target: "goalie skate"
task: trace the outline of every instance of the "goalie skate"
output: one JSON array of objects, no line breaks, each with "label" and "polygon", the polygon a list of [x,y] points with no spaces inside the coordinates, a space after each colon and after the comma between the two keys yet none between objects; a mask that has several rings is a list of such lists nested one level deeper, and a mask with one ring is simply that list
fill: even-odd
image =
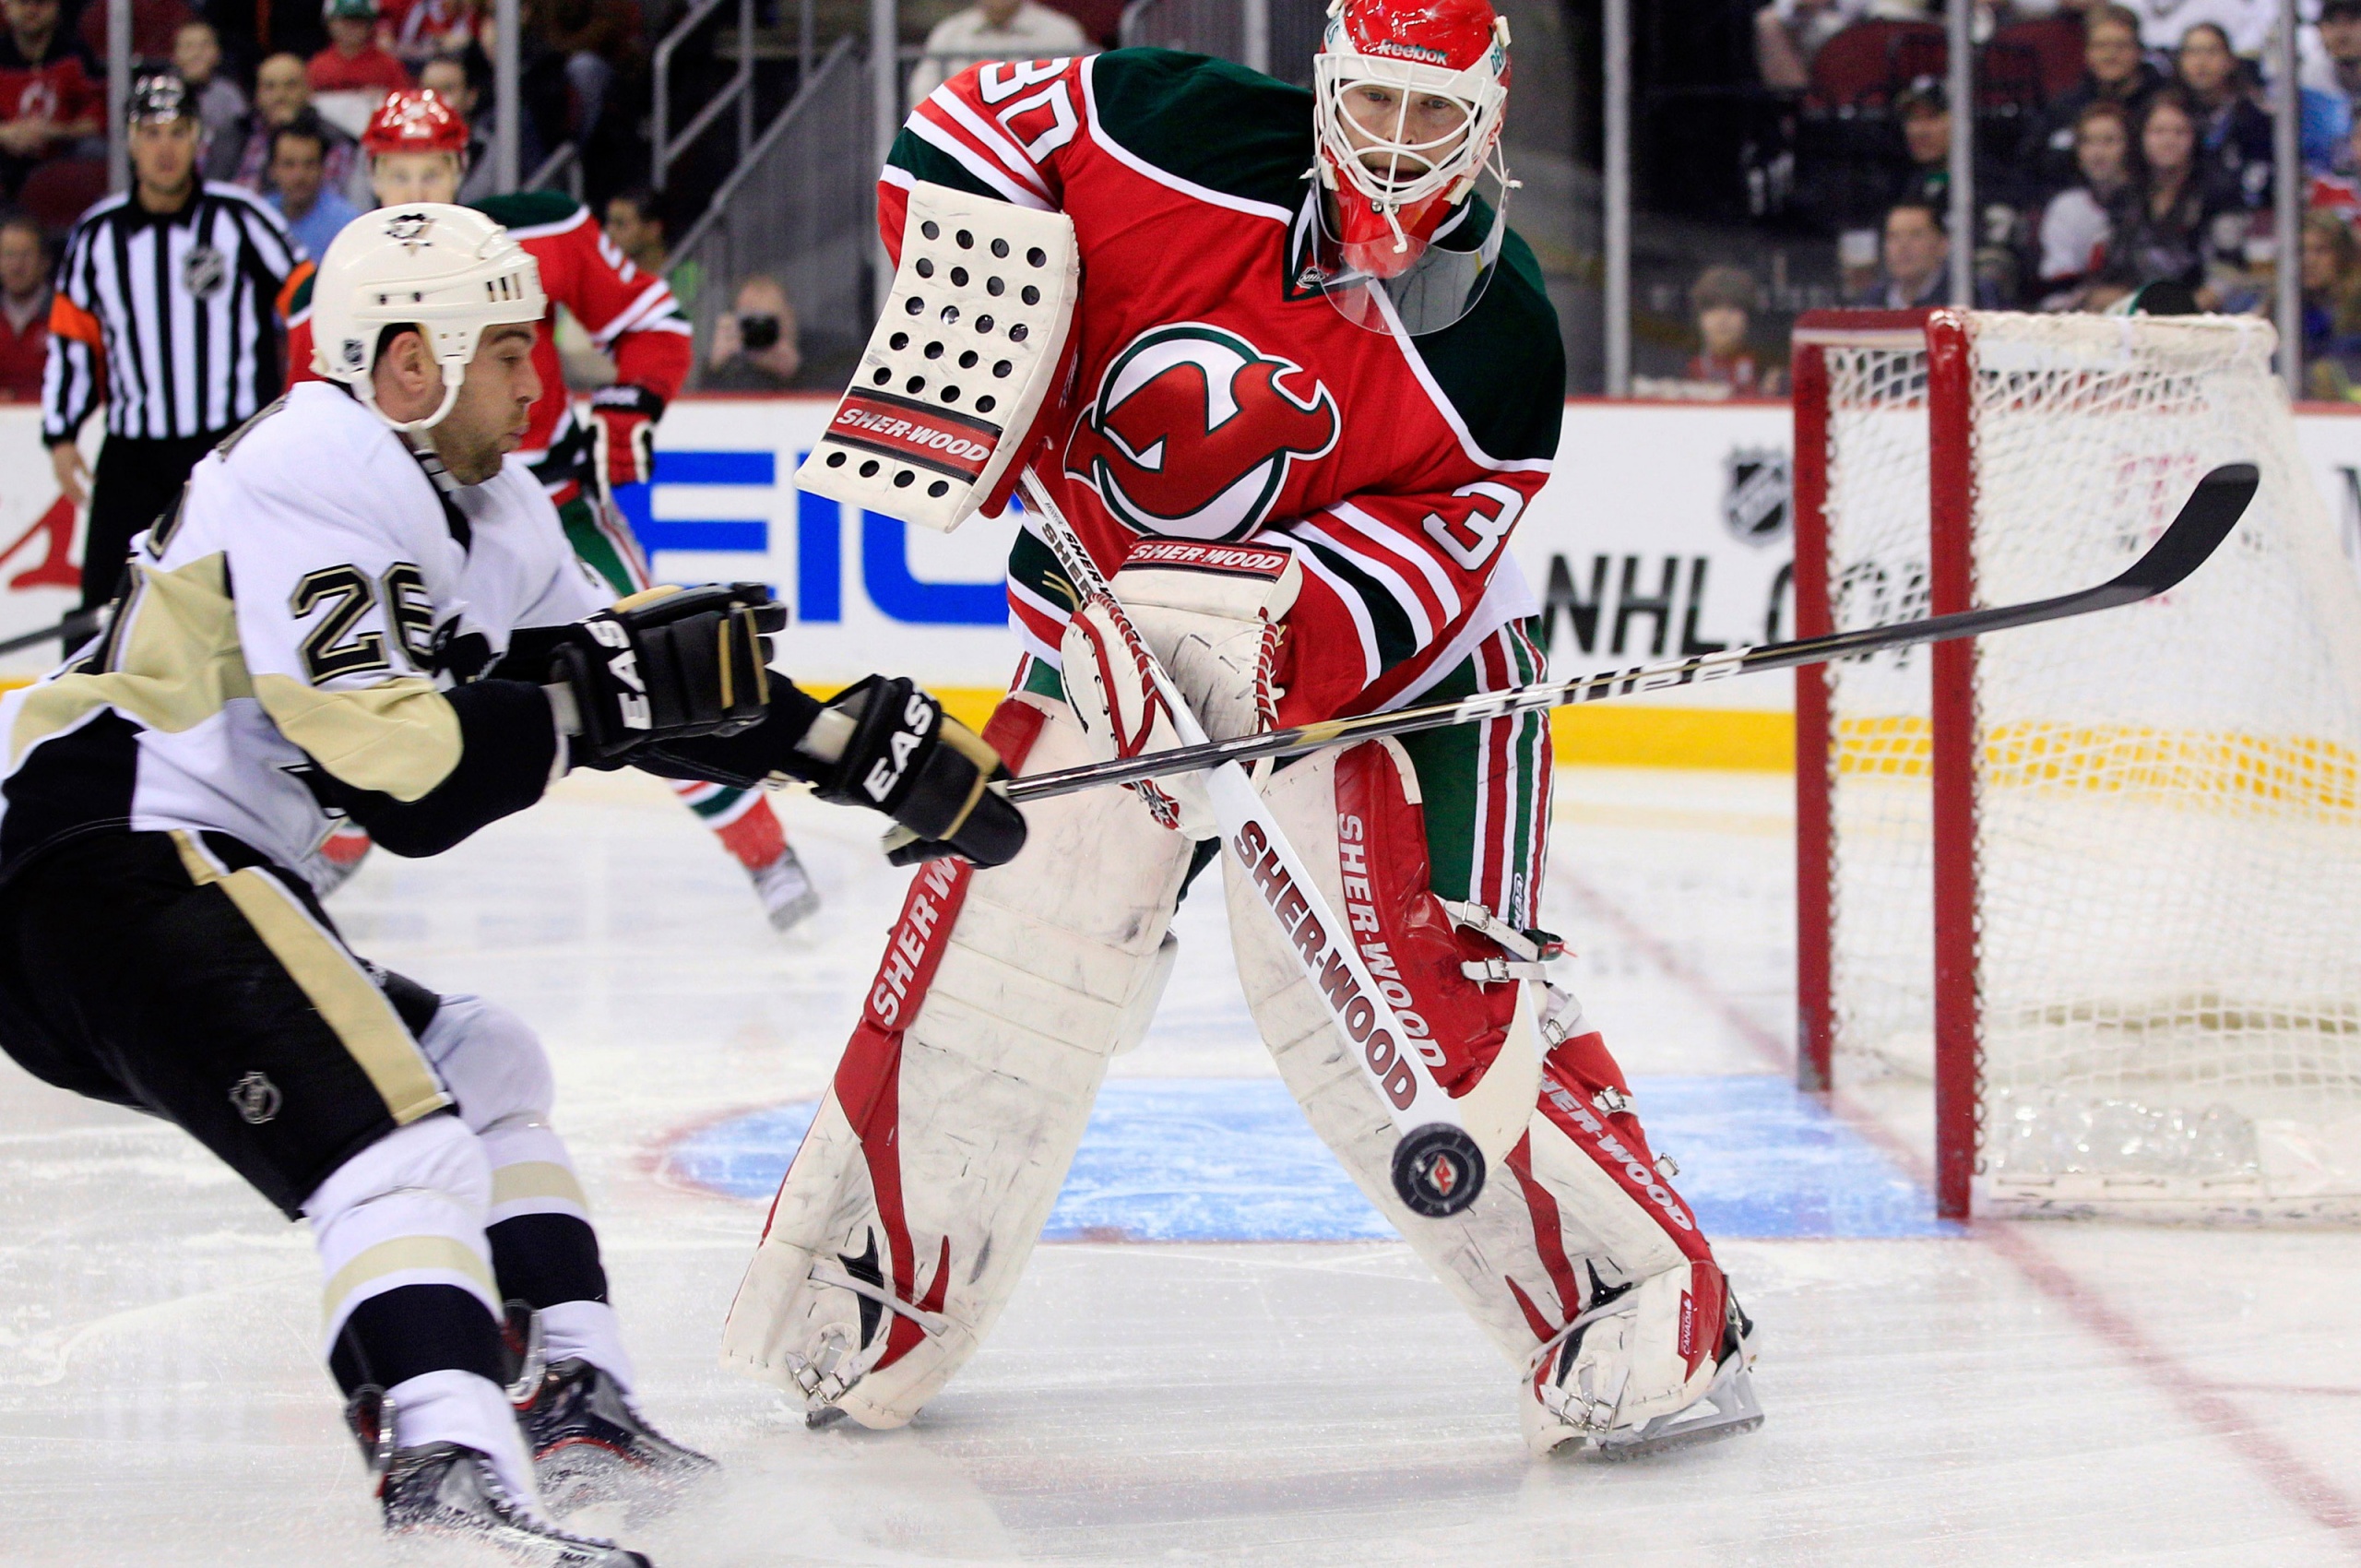
[{"label": "goalie skate", "polygon": [[1687,1403],[1652,1414],[1635,1388],[1632,1341],[1644,1338],[1647,1296],[1678,1285],[1661,1277],[1619,1290],[1600,1292],[1604,1300],[1536,1353],[1525,1418],[1527,1442],[1540,1453],[1587,1439],[1599,1460],[1634,1459],[1745,1434],[1762,1426],[1764,1417],[1751,1386],[1753,1325],[1725,1285],[1726,1313],[1722,1343],[1705,1388]]}]

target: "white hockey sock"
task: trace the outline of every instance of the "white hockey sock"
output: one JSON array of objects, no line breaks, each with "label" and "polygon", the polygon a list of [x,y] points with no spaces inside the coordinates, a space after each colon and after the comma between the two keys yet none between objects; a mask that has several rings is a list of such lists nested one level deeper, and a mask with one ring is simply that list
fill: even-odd
[{"label": "white hockey sock", "polygon": [[587,1301],[561,1302],[540,1310],[540,1314],[546,1359],[551,1365],[576,1357],[607,1372],[628,1396],[635,1383],[632,1360],[623,1344],[618,1316],[609,1303]]},{"label": "white hockey sock", "polygon": [[527,1509],[538,1516],[541,1512],[531,1463],[515,1411],[503,1390],[477,1374],[453,1370],[441,1370],[409,1378],[389,1390],[386,1396],[394,1410],[395,1445],[398,1450],[445,1441],[486,1454],[502,1482]]}]

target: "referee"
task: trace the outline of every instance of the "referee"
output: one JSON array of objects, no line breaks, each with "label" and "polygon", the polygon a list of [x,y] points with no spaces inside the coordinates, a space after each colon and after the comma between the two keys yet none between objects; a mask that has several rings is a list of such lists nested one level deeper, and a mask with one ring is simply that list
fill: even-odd
[{"label": "referee", "polygon": [[[134,189],[95,204],[76,224],[61,261],[52,310],[43,389],[44,434],[60,489],[72,503],[89,505],[80,603],[86,612],[112,600],[122,578],[130,540],[171,505],[197,459],[279,394],[284,380],[279,302],[299,256],[279,214],[243,189],[196,178],[199,129],[194,97],[179,76],[157,73],[134,83],[126,115]],[[76,445],[76,432],[101,398],[108,407],[94,484]]]}]

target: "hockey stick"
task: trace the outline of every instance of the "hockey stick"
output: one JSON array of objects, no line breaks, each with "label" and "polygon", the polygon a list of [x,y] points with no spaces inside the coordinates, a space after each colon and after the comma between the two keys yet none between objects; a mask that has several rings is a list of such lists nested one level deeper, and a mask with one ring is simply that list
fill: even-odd
[{"label": "hockey stick", "polygon": [[2129,569],[2105,584],[2049,599],[1647,664],[1400,710],[1351,717],[1045,773],[1003,785],[1009,799],[1021,803],[1097,787],[1294,754],[1358,741],[1486,720],[1506,715],[1623,696],[2040,624],[2140,601],[2176,587],[2213,554],[2241,517],[2260,485],[2257,467],[2239,462],[2208,471],[2167,529]]},{"label": "hockey stick", "polygon": [[[1234,761],[1217,759],[1196,766],[1210,769],[1205,783],[1226,847],[1250,873],[1295,958],[1353,1049],[1350,1053],[1387,1110],[1399,1136],[1391,1163],[1392,1184],[1402,1203],[1416,1214],[1435,1218],[1458,1214],[1474,1202],[1486,1182],[1485,1157],[1462,1123],[1456,1104],[1433,1078],[1348,935],[1241,766]],[[1027,505],[1072,585],[1084,599],[1104,595],[1122,613],[1087,551],[1029,467],[1019,476]],[[1168,710],[1183,746],[1163,756],[1200,753],[1209,748],[1200,722],[1151,653],[1143,670]],[[1171,770],[1152,766],[1133,778]]]},{"label": "hockey stick", "polygon": [[101,612],[97,610],[76,611],[55,624],[0,641],[0,656],[6,656],[52,640],[77,641],[85,640],[100,627]]}]

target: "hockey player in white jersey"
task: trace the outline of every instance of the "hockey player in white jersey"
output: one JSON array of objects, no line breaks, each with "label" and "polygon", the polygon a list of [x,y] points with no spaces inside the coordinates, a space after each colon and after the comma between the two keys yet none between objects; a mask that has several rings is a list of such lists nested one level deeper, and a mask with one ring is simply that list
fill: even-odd
[{"label": "hockey player in white jersey", "polygon": [[324,1265],[325,1352],[374,1473],[388,1529],[478,1536],[528,1563],[644,1565],[639,1554],[561,1529],[544,1510],[606,1493],[677,1486],[710,1465],[645,1421],[582,1190],[551,1120],[552,1075],[526,1024],[489,1000],[435,993],[351,953],[295,866],[348,817],[395,854],[433,854],[535,800],[571,766],[626,766],[747,786],[788,777],[813,780],[823,797],[880,808],[917,837],[908,853],[1004,861],[1024,841],[1023,818],[988,786],[999,759],[908,683],[872,677],[826,708],[765,668],[778,613],[759,589],[661,590],[614,605],[579,565],[539,483],[504,466],[540,391],[530,351],[545,303],[533,260],[481,213],[425,203],[357,219],[323,258],[314,323],[334,379],[300,386],[199,462],[179,501],[141,540],[105,633],[58,671],[0,702],[0,1046],[41,1079],[176,1122],[314,1235]]}]

